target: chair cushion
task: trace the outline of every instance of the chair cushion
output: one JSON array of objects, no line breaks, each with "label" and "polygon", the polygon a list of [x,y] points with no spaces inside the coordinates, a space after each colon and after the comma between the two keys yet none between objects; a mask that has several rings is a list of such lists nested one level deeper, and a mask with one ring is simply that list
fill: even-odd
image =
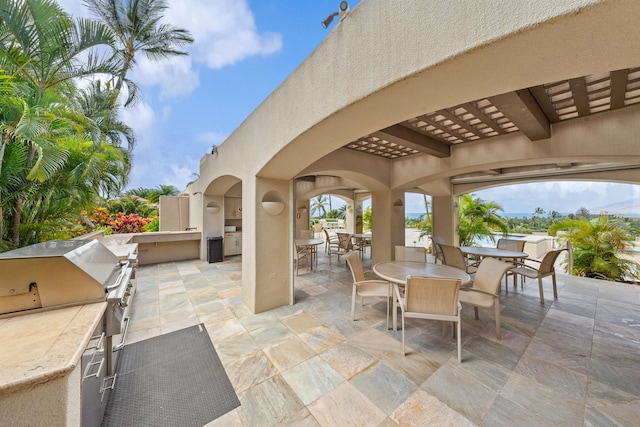
[{"label": "chair cushion", "polygon": [[363,296],[385,296],[389,295],[389,283],[385,281],[375,280],[368,280],[366,281],[356,282],[355,285],[357,288],[357,294]]},{"label": "chair cushion", "polygon": [[518,274],[530,278],[537,278],[538,276],[538,271],[524,267],[519,267],[514,269],[510,270],[511,273]]}]

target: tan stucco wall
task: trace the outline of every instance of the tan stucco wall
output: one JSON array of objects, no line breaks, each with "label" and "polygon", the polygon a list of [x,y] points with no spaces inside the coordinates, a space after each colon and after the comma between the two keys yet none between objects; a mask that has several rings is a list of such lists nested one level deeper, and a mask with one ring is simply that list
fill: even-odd
[{"label": "tan stucco wall", "polygon": [[188,196],[160,196],[159,203],[159,209],[160,215],[159,219],[160,223],[160,231],[182,231],[189,227],[189,211],[190,213],[189,205],[190,205]]},{"label": "tan stucco wall", "polygon": [[81,368],[79,363],[67,376],[61,377],[39,385],[0,397],[0,425],[15,426],[81,426]]},{"label": "tan stucco wall", "polygon": [[[640,2],[609,0],[506,1],[501,0],[437,2],[420,0],[370,1],[361,2],[328,35],[323,43],[277,88],[219,148],[217,155],[206,155],[201,162],[200,179],[188,189],[192,191],[209,191],[220,177],[232,176],[243,181],[243,272],[243,299],[254,311],[280,303],[292,280],[291,252],[270,249],[290,247],[295,213],[291,186],[285,184],[305,169],[338,174],[357,181],[374,192],[373,203],[376,214],[376,242],[383,245],[373,253],[374,259],[385,259],[396,238],[394,215],[385,204],[394,199],[390,194],[416,185],[439,198],[438,205],[451,205],[452,188],[447,177],[457,173],[483,169],[498,155],[500,159],[495,165],[523,164],[530,158],[564,159],[579,158],[583,144],[597,144],[596,138],[570,141],[563,133],[571,124],[554,125],[552,139],[533,143],[520,136],[499,139],[492,150],[481,144],[465,144],[452,150],[450,159],[417,158],[373,168],[369,166],[380,162],[371,158],[363,166],[361,157],[342,167],[340,158],[352,156],[344,151],[334,152],[347,143],[382,128],[425,113],[493,95],[563,79],[635,66],[640,55],[640,27],[636,22],[640,12]],[[265,218],[257,204],[267,190],[280,190],[289,204],[283,218]],[[637,156],[635,140],[627,139],[616,142],[620,155]],[[438,212],[439,229],[450,236],[455,225]],[[202,211],[204,205],[192,198],[191,207]],[[630,120],[639,115],[637,109],[628,109]],[[282,278],[289,268],[289,279]],[[610,114],[619,118],[620,111]]]}]

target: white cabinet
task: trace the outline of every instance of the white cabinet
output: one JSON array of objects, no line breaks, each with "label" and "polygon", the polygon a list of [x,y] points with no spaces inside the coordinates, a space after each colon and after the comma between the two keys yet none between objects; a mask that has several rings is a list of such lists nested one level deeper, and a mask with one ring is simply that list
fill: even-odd
[{"label": "white cabinet", "polygon": [[225,219],[242,219],[242,199],[237,197],[225,197]]},{"label": "white cabinet", "polygon": [[242,233],[238,232],[234,233],[225,233],[224,238],[224,255],[226,256],[237,255],[242,253]]}]

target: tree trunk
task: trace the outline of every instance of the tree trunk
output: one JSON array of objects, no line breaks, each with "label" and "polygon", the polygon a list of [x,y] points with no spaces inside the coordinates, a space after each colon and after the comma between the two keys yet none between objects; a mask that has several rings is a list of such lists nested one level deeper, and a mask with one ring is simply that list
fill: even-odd
[{"label": "tree trunk", "polygon": [[[13,220],[12,241],[15,247],[19,247],[20,241],[20,227],[22,220],[22,209],[24,204],[24,200],[21,194],[20,196],[17,197],[15,204],[15,210]],[[32,164],[35,154],[35,147],[30,143],[27,159],[27,164],[29,168]]]},{"label": "tree trunk", "polygon": [[15,210],[13,218],[12,231],[12,236],[11,240],[15,247],[19,247],[20,239],[20,235],[19,231],[22,218],[22,212],[23,200],[22,196],[18,196],[16,200],[15,206]]}]

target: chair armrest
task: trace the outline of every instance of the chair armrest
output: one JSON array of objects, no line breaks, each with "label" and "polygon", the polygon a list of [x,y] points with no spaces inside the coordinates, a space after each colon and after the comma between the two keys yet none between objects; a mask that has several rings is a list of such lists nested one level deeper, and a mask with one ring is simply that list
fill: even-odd
[{"label": "chair armrest", "polygon": [[524,261],[517,261],[513,262],[514,266],[518,266],[531,268],[535,268],[536,267],[532,267],[526,263],[529,262],[534,262],[540,264],[542,264],[542,261],[535,259],[524,259]]},{"label": "chair armrest", "polygon": [[387,284],[388,286],[388,282],[384,280],[378,279],[376,280],[365,280],[352,283],[357,286],[358,285],[362,284],[375,283]]},{"label": "chair armrest", "polygon": [[495,294],[485,291],[479,289],[469,288],[461,288],[460,291],[469,292],[475,292],[480,293],[494,297],[498,298],[500,297],[496,294]]}]

